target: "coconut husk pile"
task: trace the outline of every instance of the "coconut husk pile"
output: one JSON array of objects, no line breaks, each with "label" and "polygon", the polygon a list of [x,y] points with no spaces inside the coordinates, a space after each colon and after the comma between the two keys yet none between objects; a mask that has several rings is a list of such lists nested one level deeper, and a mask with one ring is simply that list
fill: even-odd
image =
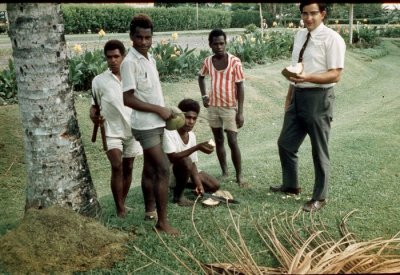
[{"label": "coconut husk pile", "polygon": [[128,239],[128,235],[119,231],[108,229],[94,219],[82,216],[72,210],[56,206],[40,210],[31,209],[26,212],[22,221],[14,230],[10,231],[0,238],[0,265],[8,272],[17,274],[58,272],[69,273],[76,271],[85,271],[97,268],[111,268],[116,261],[122,261],[127,250],[123,247]]}]

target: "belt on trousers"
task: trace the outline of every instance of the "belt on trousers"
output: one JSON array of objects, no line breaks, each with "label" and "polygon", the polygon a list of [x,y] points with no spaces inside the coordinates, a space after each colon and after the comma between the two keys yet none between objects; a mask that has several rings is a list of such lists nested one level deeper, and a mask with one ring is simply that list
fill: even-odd
[{"label": "belt on trousers", "polygon": [[333,88],[333,86],[331,87],[294,87],[294,90],[297,91],[307,91],[305,90],[310,91],[326,91]]}]

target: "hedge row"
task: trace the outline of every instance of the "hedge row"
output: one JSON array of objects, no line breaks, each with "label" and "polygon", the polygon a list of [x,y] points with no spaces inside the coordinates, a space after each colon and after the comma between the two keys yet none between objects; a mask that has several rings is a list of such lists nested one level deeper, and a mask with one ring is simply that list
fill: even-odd
[{"label": "hedge row", "polygon": [[199,9],[198,18],[198,22],[196,19],[196,9],[188,7],[166,8],[162,7],[154,8],[135,8],[124,5],[72,5],[62,6],[66,34],[71,34],[86,33],[90,30],[92,32],[97,32],[102,29],[109,33],[121,33],[128,32],[130,22],[133,16],[138,13],[144,13],[150,16],[154,23],[154,31],[157,32],[181,30],[211,29],[217,26],[221,28],[230,28],[231,24],[231,13],[226,11],[213,9]]}]

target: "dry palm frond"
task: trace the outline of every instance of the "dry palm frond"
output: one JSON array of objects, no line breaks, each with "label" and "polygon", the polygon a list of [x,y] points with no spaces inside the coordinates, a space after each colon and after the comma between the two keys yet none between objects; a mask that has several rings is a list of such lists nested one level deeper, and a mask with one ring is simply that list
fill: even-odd
[{"label": "dry palm frond", "polygon": [[[387,253],[400,250],[400,239],[396,236],[388,240],[376,239],[364,242],[357,242],[352,234],[348,231],[345,223],[353,210],[343,220],[340,226],[342,232],[346,235],[337,241],[332,238],[326,230],[320,230],[324,228],[323,223],[317,224],[313,215],[309,215],[310,222],[307,222],[303,214],[303,225],[296,227],[293,218],[298,218],[298,213],[294,214],[290,222],[286,214],[282,220],[276,217],[272,218],[269,225],[265,226],[257,224],[257,230],[264,240],[269,240],[268,246],[273,252],[287,273],[306,274],[324,274],[353,273],[387,273],[400,272],[400,256]],[[300,237],[299,230],[307,233],[308,239]],[[298,246],[299,242],[303,243],[302,248]],[[287,232],[296,232],[294,235]]]},{"label": "dry palm frond", "polygon": [[[214,258],[216,262],[206,264],[197,259],[188,249],[180,246],[201,270],[205,274],[244,274],[248,275],[257,274],[331,274],[354,273],[400,273],[400,232],[390,239],[386,240],[379,238],[362,242],[356,240],[354,234],[350,233],[346,225],[348,219],[356,210],[351,211],[342,220],[339,227],[342,237],[337,240],[328,232],[318,213],[305,213],[300,210],[290,215],[286,212],[276,215],[267,222],[261,218],[252,218],[250,212],[250,221],[246,224],[253,224],[256,231],[267,248],[262,251],[267,259],[272,254],[278,261],[281,267],[275,268],[259,266],[252,256],[256,253],[250,251],[246,244],[245,236],[241,234],[240,222],[241,214],[235,217],[227,204],[231,222],[225,229],[218,226],[219,234],[224,241],[224,246],[219,245],[219,250],[211,243],[202,237],[194,221],[195,204],[192,211],[192,223],[196,233],[205,247]],[[189,272],[195,272],[173,254]],[[262,252],[257,252],[258,256]]]}]

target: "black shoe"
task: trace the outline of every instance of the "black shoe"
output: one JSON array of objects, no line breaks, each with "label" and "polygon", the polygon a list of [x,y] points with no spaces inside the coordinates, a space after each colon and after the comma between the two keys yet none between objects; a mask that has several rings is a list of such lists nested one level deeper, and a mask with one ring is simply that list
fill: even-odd
[{"label": "black shoe", "polygon": [[295,188],[285,187],[282,185],[278,186],[270,186],[270,191],[275,192],[275,193],[278,192],[286,193],[297,195],[301,193],[301,188]]}]

